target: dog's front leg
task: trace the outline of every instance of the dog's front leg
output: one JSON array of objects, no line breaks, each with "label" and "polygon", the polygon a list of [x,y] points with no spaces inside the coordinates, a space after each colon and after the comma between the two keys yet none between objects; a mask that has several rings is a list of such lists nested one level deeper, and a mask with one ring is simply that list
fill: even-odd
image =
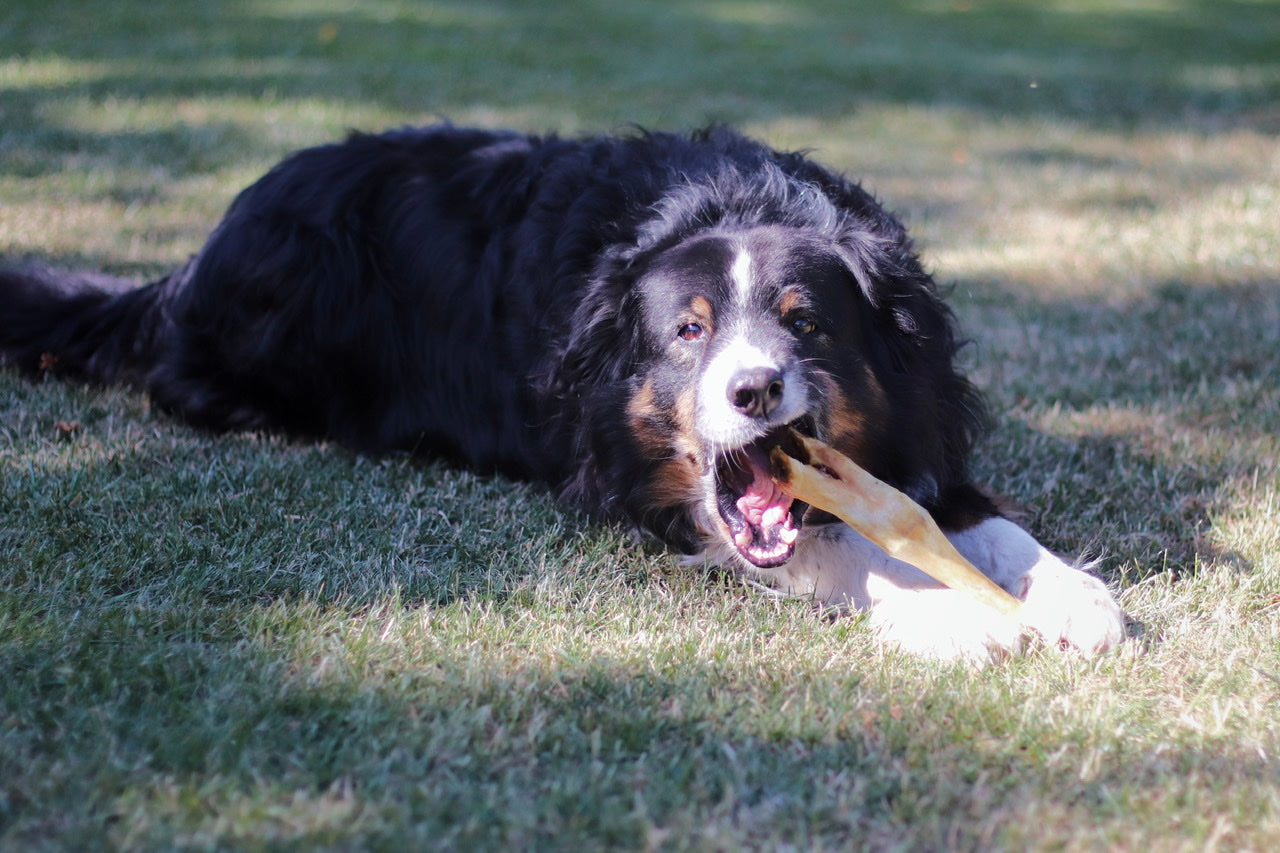
[{"label": "dog's front leg", "polygon": [[1069,565],[1045,549],[1027,532],[1006,518],[992,518],[964,531],[947,535],[960,553],[986,573],[994,581],[1024,601],[1021,621],[1049,643],[1090,653],[1104,652],[1118,645],[1125,637],[1124,614],[1103,582],[1084,568]]},{"label": "dog's front leg", "polygon": [[845,525],[832,525],[805,542],[792,561],[773,578],[778,586],[793,594],[810,596],[824,605],[869,611],[869,622],[882,637],[910,651],[932,657],[980,660],[1022,648],[1029,629],[1049,643],[1094,654],[1114,647],[1124,638],[1124,616],[1105,584],[1086,571],[1071,567],[1042,547],[1030,534],[1006,519],[992,518],[962,532],[947,534],[957,550],[997,583],[1025,602],[1018,619],[1006,617],[960,591],[947,589],[920,570],[886,555],[881,549]]}]

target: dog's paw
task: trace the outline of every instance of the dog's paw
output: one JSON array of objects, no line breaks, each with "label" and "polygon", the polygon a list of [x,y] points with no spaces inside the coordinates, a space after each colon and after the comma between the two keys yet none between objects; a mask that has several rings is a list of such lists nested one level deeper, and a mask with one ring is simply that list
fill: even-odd
[{"label": "dog's paw", "polygon": [[1021,597],[1024,601],[1021,617],[1022,623],[1049,645],[1065,649],[1074,649],[1087,654],[1096,654],[1108,651],[1121,643],[1125,637],[1125,615],[1102,581],[1088,572],[1065,565],[1042,562],[1022,579]]},{"label": "dog's paw", "polygon": [[1017,618],[1007,617],[962,592],[951,590],[921,591],[881,601],[871,611],[871,624],[881,637],[910,652],[937,659],[959,659],[981,664],[1022,652],[1036,636],[1047,646],[1090,654],[1103,653],[1120,644],[1125,636],[1125,616],[1108,589],[1097,577],[1054,560],[1043,562],[1019,582],[1023,606]]},{"label": "dog's paw", "polygon": [[918,592],[878,603],[871,611],[870,623],[881,639],[888,641],[909,652],[930,658],[944,660],[962,660],[981,665],[1019,652],[1025,648],[1027,636],[1025,627],[1016,620],[1003,615],[963,592],[939,589]]}]

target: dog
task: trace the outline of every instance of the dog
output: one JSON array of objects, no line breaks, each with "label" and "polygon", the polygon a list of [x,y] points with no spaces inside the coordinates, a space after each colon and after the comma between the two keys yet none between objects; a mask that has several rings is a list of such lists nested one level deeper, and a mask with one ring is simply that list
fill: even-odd
[{"label": "dog", "polygon": [[[99,275],[24,268],[0,272],[0,358],[25,373],[138,386],[163,410],[210,430],[269,430],[336,441],[362,454],[406,451],[548,486],[568,505],[642,531],[688,559],[722,566],[776,590],[834,608],[869,611],[869,622],[884,638],[925,655],[978,658],[1019,647],[1031,631],[1049,644],[1096,654],[1124,638],[1124,615],[1099,578],[1050,554],[971,482],[968,459],[986,418],[979,395],[958,369],[956,324],[900,222],[857,184],[800,153],[782,153],[721,126],[690,134],[645,132],[571,139],[441,125],[367,134],[294,153],[237,196],[201,251],[176,271],[141,287]],[[767,454],[790,428],[827,442],[925,507],[963,555],[1025,603],[1020,625],[894,560],[835,518],[787,496],[770,478]]]}]

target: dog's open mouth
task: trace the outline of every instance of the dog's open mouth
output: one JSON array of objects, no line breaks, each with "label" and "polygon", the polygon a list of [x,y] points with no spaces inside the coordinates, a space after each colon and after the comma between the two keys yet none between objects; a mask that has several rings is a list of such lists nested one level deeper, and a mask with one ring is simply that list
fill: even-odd
[{"label": "dog's open mouth", "polygon": [[[784,564],[793,555],[807,504],[794,500],[777,486],[770,473],[769,453],[771,449],[788,441],[790,426],[775,429],[748,445],[720,456],[716,464],[715,478],[719,513],[728,527],[732,542],[744,559],[759,568],[772,568]],[[804,433],[812,432],[803,424],[793,424]]]}]

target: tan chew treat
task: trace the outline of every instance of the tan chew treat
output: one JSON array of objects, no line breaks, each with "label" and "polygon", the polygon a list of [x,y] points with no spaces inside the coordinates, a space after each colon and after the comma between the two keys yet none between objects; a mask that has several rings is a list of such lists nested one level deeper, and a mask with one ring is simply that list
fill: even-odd
[{"label": "tan chew treat", "polygon": [[876,478],[845,456],[822,442],[793,433],[786,450],[776,446],[771,453],[773,474],[781,489],[796,498],[835,515],[896,559],[911,564],[950,588],[960,590],[1007,615],[1016,616],[1022,603],[981,573],[958,552],[925,510],[900,491]]}]

